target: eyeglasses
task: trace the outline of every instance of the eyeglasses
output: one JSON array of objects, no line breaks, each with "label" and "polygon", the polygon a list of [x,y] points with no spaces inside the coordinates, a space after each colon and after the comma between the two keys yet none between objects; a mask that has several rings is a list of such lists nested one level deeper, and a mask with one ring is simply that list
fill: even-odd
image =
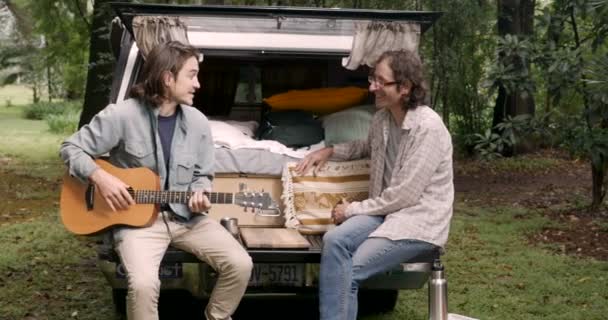
[{"label": "eyeglasses", "polygon": [[368,81],[370,84],[374,84],[378,86],[379,87],[383,87],[393,85],[398,83],[398,81],[394,81],[384,82],[383,80],[379,79],[372,75],[368,76]]}]

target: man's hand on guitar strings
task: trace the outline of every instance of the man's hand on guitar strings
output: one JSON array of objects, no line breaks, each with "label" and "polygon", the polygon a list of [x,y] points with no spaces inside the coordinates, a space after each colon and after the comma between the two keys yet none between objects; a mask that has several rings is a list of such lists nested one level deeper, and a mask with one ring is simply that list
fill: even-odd
[{"label": "man's hand on guitar strings", "polygon": [[203,191],[197,191],[195,192],[194,192],[189,200],[188,204],[190,211],[200,213],[208,211],[211,207],[211,205],[210,201]]},{"label": "man's hand on guitar strings", "polygon": [[95,185],[97,189],[110,208],[114,211],[119,210],[126,210],[131,205],[136,203],[129,193],[127,189],[129,186],[119,179],[100,168],[99,168],[93,172],[89,178]]}]

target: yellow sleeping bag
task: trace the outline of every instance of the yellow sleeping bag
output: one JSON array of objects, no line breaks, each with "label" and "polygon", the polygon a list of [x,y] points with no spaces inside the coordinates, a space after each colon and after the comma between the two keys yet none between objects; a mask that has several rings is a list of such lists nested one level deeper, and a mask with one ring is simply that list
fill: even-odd
[{"label": "yellow sleeping bag", "polygon": [[283,93],[277,94],[265,99],[264,102],[270,106],[273,111],[286,110],[303,110],[312,112],[318,114],[327,114],[339,111],[363,103],[367,97],[368,93],[367,89],[352,86],[354,87],[328,88],[324,88],[304,90],[291,90]]}]

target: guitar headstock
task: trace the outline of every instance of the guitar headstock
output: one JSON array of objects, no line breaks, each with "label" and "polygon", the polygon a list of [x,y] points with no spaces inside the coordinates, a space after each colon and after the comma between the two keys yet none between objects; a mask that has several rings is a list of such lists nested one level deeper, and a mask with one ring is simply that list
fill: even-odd
[{"label": "guitar headstock", "polygon": [[235,194],[235,198],[234,203],[245,208],[249,208],[261,210],[277,210],[277,205],[272,199],[269,193],[263,192],[239,192]]}]

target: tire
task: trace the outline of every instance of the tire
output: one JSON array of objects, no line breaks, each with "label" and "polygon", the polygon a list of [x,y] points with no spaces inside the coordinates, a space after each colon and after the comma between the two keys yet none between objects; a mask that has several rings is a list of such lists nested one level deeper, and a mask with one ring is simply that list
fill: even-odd
[{"label": "tire", "polygon": [[364,289],[359,291],[358,297],[359,305],[359,314],[378,313],[383,313],[390,312],[394,310],[398,300],[399,290],[380,290]]},{"label": "tire", "polygon": [[124,316],[126,315],[126,300],[127,290],[125,289],[112,289],[112,298],[116,314]]}]

